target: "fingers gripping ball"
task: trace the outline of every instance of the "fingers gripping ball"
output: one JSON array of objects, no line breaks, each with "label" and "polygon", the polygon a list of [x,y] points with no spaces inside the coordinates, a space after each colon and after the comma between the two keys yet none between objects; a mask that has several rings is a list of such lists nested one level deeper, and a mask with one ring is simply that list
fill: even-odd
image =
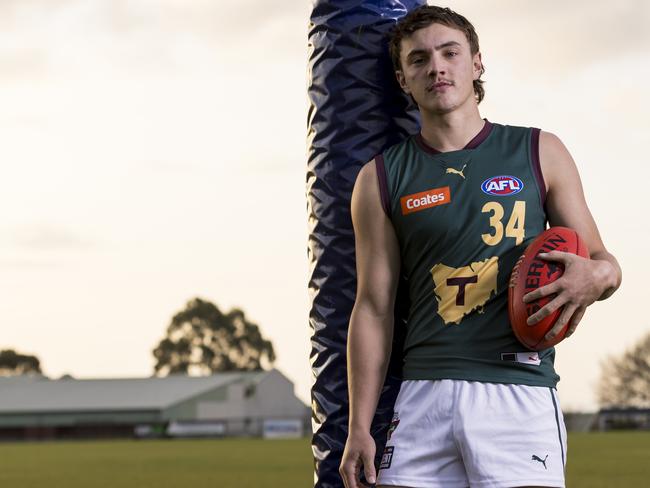
[{"label": "fingers gripping ball", "polygon": [[564,267],[561,263],[543,260],[538,257],[539,253],[558,251],[568,252],[589,259],[588,247],[575,230],[564,227],[550,227],[531,242],[517,262],[513,269],[510,280],[508,297],[510,322],[515,335],[520,342],[527,347],[534,350],[541,350],[552,346],[564,339],[570,320],[553,339],[545,340],[545,335],[551,330],[562,313],[562,306],[534,325],[527,325],[527,319],[551,301],[555,297],[554,293],[525,304],[522,297],[526,294],[551,283],[561,277],[564,271]]}]

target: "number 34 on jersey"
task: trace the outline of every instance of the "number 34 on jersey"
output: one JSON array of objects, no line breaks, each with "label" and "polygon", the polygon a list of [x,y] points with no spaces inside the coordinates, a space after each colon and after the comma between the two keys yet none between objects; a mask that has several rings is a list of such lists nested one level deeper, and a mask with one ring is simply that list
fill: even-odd
[{"label": "number 34 on jersey", "polygon": [[517,200],[510,215],[508,217],[504,228],[504,221],[505,213],[503,205],[496,201],[490,201],[484,204],[482,208],[482,213],[488,214],[491,232],[482,234],[482,239],[485,244],[492,246],[498,245],[504,237],[509,238],[514,238],[516,246],[520,244],[525,240],[525,224],[526,202],[521,200]]}]

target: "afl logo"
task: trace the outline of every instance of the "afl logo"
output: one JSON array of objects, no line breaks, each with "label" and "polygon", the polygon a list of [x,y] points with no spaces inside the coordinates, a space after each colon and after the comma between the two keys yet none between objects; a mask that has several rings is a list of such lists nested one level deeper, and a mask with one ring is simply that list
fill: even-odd
[{"label": "afl logo", "polygon": [[512,176],[497,176],[487,179],[480,185],[483,192],[489,195],[504,196],[512,195],[520,192],[523,188],[523,183],[519,178]]}]

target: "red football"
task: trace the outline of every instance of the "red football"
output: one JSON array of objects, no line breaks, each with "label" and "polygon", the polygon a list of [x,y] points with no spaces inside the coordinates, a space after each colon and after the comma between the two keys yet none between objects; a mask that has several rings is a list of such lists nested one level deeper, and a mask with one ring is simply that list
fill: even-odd
[{"label": "red football", "polygon": [[528,348],[538,351],[552,346],[564,339],[568,324],[551,340],[544,340],[544,336],[552,328],[564,308],[561,307],[536,324],[532,325],[527,325],[527,319],[553,299],[555,295],[545,296],[533,302],[523,303],[523,295],[552,282],[561,277],[564,271],[564,266],[558,262],[545,261],[537,257],[538,253],[549,252],[555,250],[572,253],[589,259],[587,246],[577,232],[571,229],[557,226],[549,228],[534,239],[526,249],[514,267],[510,278],[508,299],[509,305],[509,316],[512,328],[517,339]]}]

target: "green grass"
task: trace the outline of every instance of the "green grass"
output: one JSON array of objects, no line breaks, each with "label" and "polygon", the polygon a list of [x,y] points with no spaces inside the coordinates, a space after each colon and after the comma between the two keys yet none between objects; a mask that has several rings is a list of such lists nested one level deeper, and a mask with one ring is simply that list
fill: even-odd
[{"label": "green grass", "polygon": [[25,488],[189,488],[216,487],[220,488],[309,487],[313,480],[311,453],[308,439],[290,440],[237,439],[207,440],[177,440],[138,440],[8,443],[0,444],[0,485]]},{"label": "green grass", "polygon": [[[140,440],[0,443],[0,485],[24,488],[181,488],[217,487],[222,488],[295,488],[312,486],[312,460],[309,438],[295,440],[228,439],[216,440]],[[567,488],[650,488],[650,432],[617,432],[609,433],[569,434]]]},{"label": "green grass", "polygon": [[608,432],[606,433],[573,433],[569,435],[567,474],[567,488],[645,488],[650,487],[650,432]]}]

